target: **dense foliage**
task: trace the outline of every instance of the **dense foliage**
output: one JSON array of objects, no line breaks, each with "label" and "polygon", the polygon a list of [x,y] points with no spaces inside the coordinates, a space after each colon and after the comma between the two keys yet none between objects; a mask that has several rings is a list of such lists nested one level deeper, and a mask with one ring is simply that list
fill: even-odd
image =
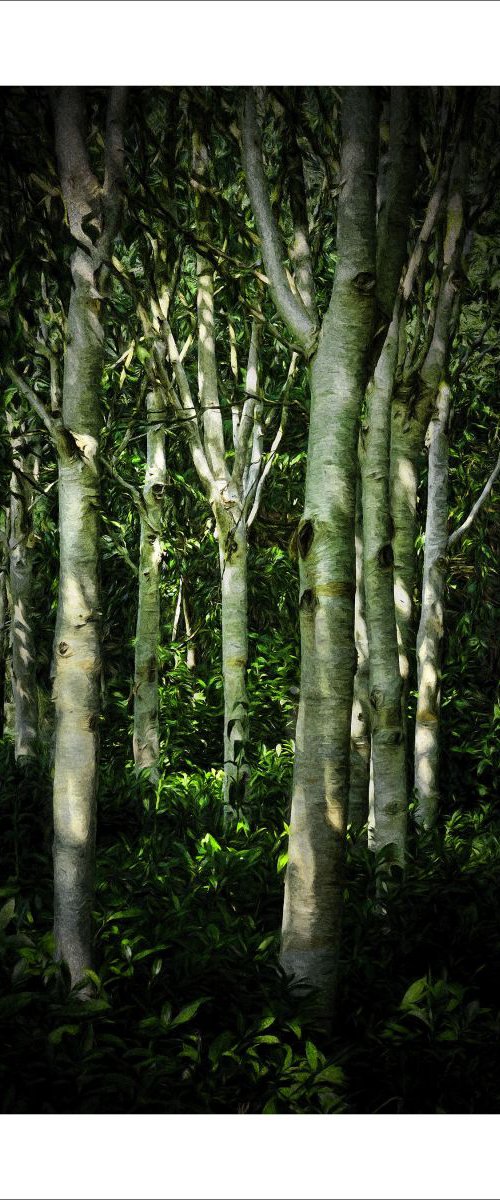
[{"label": "dense foliage", "polygon": [[[333,1032],[325,1032],[311,996],[292,991],[277,960],[286,862],[300,652],[294,534],[303,500],[309,406],[306,365],[300,361],[281,406],[293,349],[276,316],[266,287],[240,160],[235,89],[135,89],[130,97],[124,218],[107,287],[101,452],[102,707],[95,903],[95,971],[86,973],[93,995],[84,1001],[53,954],[51,873],[53,740],[51,675],[58,592],[57,457],[41,423],[6,373],[13,366],[50,408],[50,358],[61,375],[71,247],[57,176],[49,98],[33,88],[3,93],[0,317],[3,409],[21,426],[31,452],[33,615],[40,749],[35,761],[15,762],[13,704],[7,672],[0,806],[0,1106],[3,1112],[362,1113],[484,1113],[500,1109],[499,1061],[500,783],[498,668],[498,488],[449,559],[442,689],[441,810],[436,830],[411,835],[405,877],[395,881],[383,855],[375,860],[363,833],[348,832],[344,922],[339,988]],[[135,492],[144,484],[147,371],[152,343],[136,306],[159,302],[167,282],[172,289],[170,316],[179,345],[196,336],[196,191],[192,178],[190,139],[193,122],[208,131],[213,149],[208,194],[217,305],[216,342],[221,410],[228,445],[233,404],[243,402],[251,321],[257,311],[262,326],[260,371],[268,451],[285,412],[284,431],[249,538],[248,667],[250,784],[243,814],[229,826],[223,822],[221,736],[224,703],[221,664],[219,549],[213,519],[191,459],[181,419],[169,410],[166,422],[167,481],[161,531],[159,687],[160,755],[158,783],[135,769],[132,754],[139,521]],[[491,181],[471,204],[475,214],[473,254],[463,262],[462,307],[451,354],[450,531],[464,520],[493,467],[498,449],[498,204]],[[335,90],[310,88],[295,130],[303,156],[320,311],[324,311],[336,258],[335,225],[342,99]],[[294,89],[271,89],[262,132],[272,199],[286,235],[292,232],[287,182],[289,114],[299,112]],[[442,149],[432,138],[443,90],[428,89],[413,225],[425,209],[427,180]],[[96,171],[101,163],[105,89],[89,90],[89,151]],[[0,471],[3,513],[8,511],[12,464],[9,430],[2,420]],[[419,488],[419,552],[421,561],[426,503],[426,473]],[[488,99],[479,90],[479,128],[488,128]],[[184,366],[195,389],[196,353],[188,347]],[[432,307],[432,269],[423,302]],[[440,253],[439,232],[428,258]],[[410,729],[416,704],[412,678]]]}]

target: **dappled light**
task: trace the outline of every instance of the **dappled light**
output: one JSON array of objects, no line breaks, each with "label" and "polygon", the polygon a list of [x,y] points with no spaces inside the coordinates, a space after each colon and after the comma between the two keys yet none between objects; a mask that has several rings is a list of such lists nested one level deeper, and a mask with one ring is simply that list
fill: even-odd
[{"label": "dappled light", "polygon": [[0,549],[0,1107],[6,1114],[479,1114],[500,1111],[498,1056],[500,944],[500,813],[498,380],[500,191],[495,185],[500,106],[497,88],[312,86],[203,86],[4,88],[0,181],[0,351],[2,370]]}]

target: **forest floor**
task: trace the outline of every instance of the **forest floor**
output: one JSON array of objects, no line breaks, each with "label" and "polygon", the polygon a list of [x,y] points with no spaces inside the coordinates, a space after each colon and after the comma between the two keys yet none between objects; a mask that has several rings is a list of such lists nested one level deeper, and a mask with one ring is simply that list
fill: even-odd
[{"label": "forest floor", "polygon": [[377,899],[374,863],[362,840],[349,837],[342,956],[338,1003],[331,1036],[325,1037],[315,1021],[313,1000],[292,995],[277,964],[287,832],[284,819],[290,790],[292,744],[263,752],[254,776],[248,817],[224,835],[220,813],[221,778],[217,771],[166,774],[158,789],[153,813],[147,811],[147,782],[136,781],[131,766],[102,768],[95,910],[95,997],[85,1003],[69,987],[66,970],[52,961],[50,818],[50,771],[19,772],[7,742],[1,751],[4,784],[0,806],[1,883],[0,894],[0,1104],[3,1112],[324,1113],[484,1113],[500,1111],[500,1016],[498,991],[500,926],[500,824],[490,804],[473,796],[448,816],[436,834],[412,845],[405,880],[387,883],[387,900]]}]

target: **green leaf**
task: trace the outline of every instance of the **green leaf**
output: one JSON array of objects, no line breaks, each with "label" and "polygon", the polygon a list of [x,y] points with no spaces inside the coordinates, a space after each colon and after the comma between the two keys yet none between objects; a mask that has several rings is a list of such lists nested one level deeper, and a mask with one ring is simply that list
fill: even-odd
[{"label": "green leaf", "polygon": [[341,1068],[332,1064],[322,1069],[317,1076],[317,1082],[325,1082],[342,1084],[344,1080],[344,1072]]},{"label": "green leaf", "polygon": [[407,990],[401,1002],[400,1007],[402,1009],[406,1009],[417,1003],[422,997],[427,990],[428,986],[427,977],[421,977],[421,978],[413,982]]},{"label": "green leaf", "polygon": [[274,1015],[270,1014],[263,1018],[258,1027],[258,1031],[262,1031],[268,1028],[274,1023],[276,1019]]},{"label": "green leaf", "polygon": [[254,1040],[254,1044],[262,1043],[269,1044],[279,1044],[280,1040],[277,1036],[268,1034],[257,1036]]},{"label": "green leaf", "polygon": [[315,1071],[317,1067],[318,1063],[318,1053],[316,1048],[314,1044],[310,1041],[306,1041],[306,1056],[309,1064],[312,1070]]},{"label": "green leaf", "polygon": [[66,1006],[65,1011],[69,1013],[74,1017],[77,1016],[83,1018],[90,1016],[94,1016],[109,1010],[111,1006],[107,1000],[101,998],[99,999],[83,999],[74,1001]]},{"label": "green leaf", "polygon": [[73,1035],[77,1034],[79,1030],[79,1026],[66,1024],[58,1027],[49,1033],[48,1041],[53,1045],[58,1045],[65,1034]]},{"label": "green leaf", "polygon": [[211,997],[204,997],[199,999],[184,1007],[171,1022],[171,1027],[177,1026],[185,1023],[191,1019],[197,1012],[201,1005],[206,1002]]},{"label": "green leaf", "polygon": [[0,910],[0,930],[4,930],[13,918],[15,914],[15,897],[11,897],[2,907]]}]

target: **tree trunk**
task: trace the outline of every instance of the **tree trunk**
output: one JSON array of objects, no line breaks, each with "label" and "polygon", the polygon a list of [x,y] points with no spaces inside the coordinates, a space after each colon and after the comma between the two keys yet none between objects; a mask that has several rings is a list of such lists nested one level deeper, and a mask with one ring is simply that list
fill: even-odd
[{"label": "tree trunk", "polygon": [[374,309],[375,267],[375,188],[377,149],[377,105],[373,89],[347,89],[344,101],[341,177],[343,184],[339,197],[337,238],[338,258],[332,295],[311,369],[311,410],[304,511],[298,530],[300,581],[301,681],[283,920],[281,959],[285,972],[317,989],[326,1021],[330,1018],[337,971],[343,894],[343,870],[348,803],[350,736],[355,664],[354,625],[355,575],[354,528],[359,414],[365,386]]},{"label": "tree trunk", "polygon": [[351,725],[350,783],[349,794],[349,821],[356,830],[360,830],[368,821],[368,800],[370,769],[371,743],[369,689],[369,656],[365,609],[365,599],[363,565],[363,530],[361,488],[361,482],[358,477],[356,495],[356,519],[355,538],[356,560],[355,635],[355,644],[357,656],[357,667],[355,675]]},{"label": "tree trunk", "polygon": [[140,511],[140,549],[138,609],[136,629],[134,695],[134,726],[133,743],[134,761],[138,770],[150,769],[152,781],[158,780],[159,734],[158,682],[158,651],[160,635],[160,608],[159,575],[161,559],[161,527],[166,476],[164,406],[156,392],[147,397],[147,464],[142,507]]},{"label": "tree trunk", "polygon": [[12,659],[12,688],[15,716],[15,756],[20,765],[37,754],[38,722],[38,712],[35,653],[32,622],[33,616],[33,537],[31,513],[33,490],[25,476],[33,465],[33,456],[29,456],[22,430],[17,428],[15,418],[7,413],[7,424],[11,433],[13,470],[11,481],[10,532],[10,580],[11,618],[10,635]]},{"label": "tree trunk", "polygon": [[367,388],[361,457],[363,508],[364,575],[368,637],[374,798],[375,851],[392,846],[391,859],[400,866],[404,865],[407,813],[406,768],[401,709],[401,689],[394,596],[389,484],[391,399],[398,352],[399,316],[395,312],[373,378]]},{"label": "tree trunk", "polygon": [[248,706],[246,678],[248,649],[247,644],[247,536],[245,523],[235,504],[231,509],[235,521],[229,535],[227,531],[227,510],[218,514],[222,602],[222,659],[224,698],[224,810],[227,817],[237,813],[243,808],[249,771],[246,759],[246,748],[248,737]]},{"label": "tree trunk", "polygon": [[59,463],[60,575],[53,692],[56,716],[54,795],[54,919],[56,955],[68,963],[73,984],[81,980],[91,963],[91,919],[93,884],[99,735],[101,659],[100,642],[100,598],[98,574],[98,547],[100,498],[97,451],[100,422],[99,389],[102,360],[102,333],[92,306],[90,290],[81,267],[82,251],[77,251],[72,260],[73,286],[68,317],[68,335],[64,366],[63,397],[63,423],[75,442],[75,456]]},{"label": "tree trunk", "polygon": [[439,724],[441,653],[444,628],[443,616],[447,558],[448,492],[448,468],[449,446],[447,428],[449,409],[449,387],[443,382],[439,388],[435,413],[430,423],[428,434],[429,451],[427,515],[426,520],[421,614],[417,638],[417,670],[418,692],[415,738],[415,788],[416,802],[415,817],[418,825],[429,829],[436,821],[439,798]]},{"label": "tree trunk", "polygon": [[85,144],[84,100],[78,88],[62,88],[55,98],[56,145],[62,189],[70,227],[76,246],[71,261],[72,287],[68,313],[63,382],[61,445],[59,452],[60,579],[54,662],[54,695],[56,719],[53,805],[54,819],[54,924],[56,957],[68,963],[72,984],[81,982],[92,963],[91,916],[93,901],[101,674],[100,619],[101,615],[98,562],[100,494],[99,483],[98,441],[101,424],[100,388],[103,359],[103,330],[100,322],[101,290],[118,218],[120,197],[116,187],[124,165],[120,132],[124,101],[123,89],[111,89],[106,134],[106,173],[103,189],[90,170]]}]

